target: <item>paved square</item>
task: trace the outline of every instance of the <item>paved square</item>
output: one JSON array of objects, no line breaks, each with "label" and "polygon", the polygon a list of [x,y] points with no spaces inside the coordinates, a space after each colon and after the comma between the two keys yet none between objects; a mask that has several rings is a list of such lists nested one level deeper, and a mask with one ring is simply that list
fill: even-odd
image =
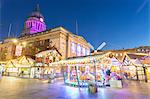
[{"label": "paved square", "polygon": [[88,89],[86,88],[76,88],[64,85],[63,82],[59,81],[53,84],[46,83],[45,81],[36,79],[30,79],[11,77],[3,77],[0,81],[0,99],[150,99],[150,84],[136,82],[134,81],[130,81],[126,82],[123,89],[105,88],[99,88],[97,94],[92,94],[88,93]]}]

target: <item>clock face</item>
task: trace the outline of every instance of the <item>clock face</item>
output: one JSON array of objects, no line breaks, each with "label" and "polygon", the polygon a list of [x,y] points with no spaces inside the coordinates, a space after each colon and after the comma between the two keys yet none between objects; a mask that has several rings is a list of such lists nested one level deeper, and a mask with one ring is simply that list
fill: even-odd
[{"label": "clock face", "polygon": [[43,22],[44,21],[43,18],[40,18],[40,21]]}]

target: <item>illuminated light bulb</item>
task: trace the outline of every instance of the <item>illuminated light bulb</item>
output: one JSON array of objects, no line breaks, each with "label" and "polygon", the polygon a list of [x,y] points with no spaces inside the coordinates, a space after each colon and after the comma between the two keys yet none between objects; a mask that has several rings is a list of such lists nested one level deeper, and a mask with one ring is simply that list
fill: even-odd
[{"label": "illuminated light bulb", "polygon": [[28,42],[22,42],[22,45],[25,47],[27,43]]},{"label": "illuminated light bulb", "polygon": [[17,43],[19,41],[16,39],[11,40],[14,42],[12,43]]}]

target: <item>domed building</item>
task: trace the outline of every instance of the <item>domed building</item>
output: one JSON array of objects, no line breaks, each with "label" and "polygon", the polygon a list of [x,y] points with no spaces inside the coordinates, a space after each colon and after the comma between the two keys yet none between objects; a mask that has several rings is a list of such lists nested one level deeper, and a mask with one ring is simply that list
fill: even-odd
[{"label": "domed building", "polygon": [[45,24],[43,15],[40,13],[39,5],[38,4],[35,10],[34,10],[26,21],[24,25],[24,29],[22,35],[28,35],[33,34],[39,32],[45,31],[46,29],[46,24]]},{"label": "domed building", "polygon": [[18,38],[5,39],[1,45],[0,43],[0,49],[1,53],[0,60],[8,60],[16,58],[22,56],[29,56],[33,58],[34,59],[36,54],[43,51],[50,50],[54,47],[55,48],[56,48],[58,52],[62,55],[61,58],[62,59],[72,57],[89,55],[90,53],[90,47],[87,41],[81,36],[77,35],[73,33],[61,26],[53,28],[47,29],[46,30],[46,26],[43,15],[40,12],[39,5],[37,5],[36,9],[32,12],[25,22],[24,24],[24,28],[22,32]]}]

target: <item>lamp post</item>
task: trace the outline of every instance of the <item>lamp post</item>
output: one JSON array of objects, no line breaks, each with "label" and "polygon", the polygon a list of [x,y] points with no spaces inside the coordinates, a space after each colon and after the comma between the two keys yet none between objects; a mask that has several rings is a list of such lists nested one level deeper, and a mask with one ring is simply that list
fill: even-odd
[{"label": "lamp post", "polygon": [[93,60],[94,66],[95,78],[95,92],[97,92],[97,75],[96,71],[97,73],[96,63],[96,59]]},{"label": "lamp post", "polygon": [[[94,64],[94,68],[95,76],[94,74],[95,78],[95,83],[97,82],[96,73],[97,75],[96,71],[97,73],[96,68],[96,60],[94,58],[93,62]],[[96,85],[97,85],[98,84],[96,84]]]},{"label": "lamp post", "polygon": [[61,64],[61,68],[63,76],[64,84],[66,84],[66,72],[64,68],[64,64]]},{"label": "lamp post", "polygon": [[143,68],[145,80],[146,84],[148,81],[146,71],[146,67],[143,63],[143,67],[142,65]]},{"label": "lamp post", "polygon": [[15,58],[16,58],[15,55],[16,57],[15,53],[16,55],[16,47],[18,43],[18,39],[14,38],[13,40],[12,38],[12,42],[14,46],[14,50],[13,48],[14,55],[11,56]]},{"label": "lamp post", "polygon": [[13,39],[12,41],[14,44],[18,43],[18,40],[17,39]]},{"label": "lamp post", "polygon": [[78,83],[78,87],[80,87],[80,85],[78,73],[78,66],[75,66],[76,74],[76,79]]},{"label": "lamp post", "polygon": [[139,81],[138,69],[137,68],[139,67],[135,66],[136,67],[136,71],[137,81]]}]

